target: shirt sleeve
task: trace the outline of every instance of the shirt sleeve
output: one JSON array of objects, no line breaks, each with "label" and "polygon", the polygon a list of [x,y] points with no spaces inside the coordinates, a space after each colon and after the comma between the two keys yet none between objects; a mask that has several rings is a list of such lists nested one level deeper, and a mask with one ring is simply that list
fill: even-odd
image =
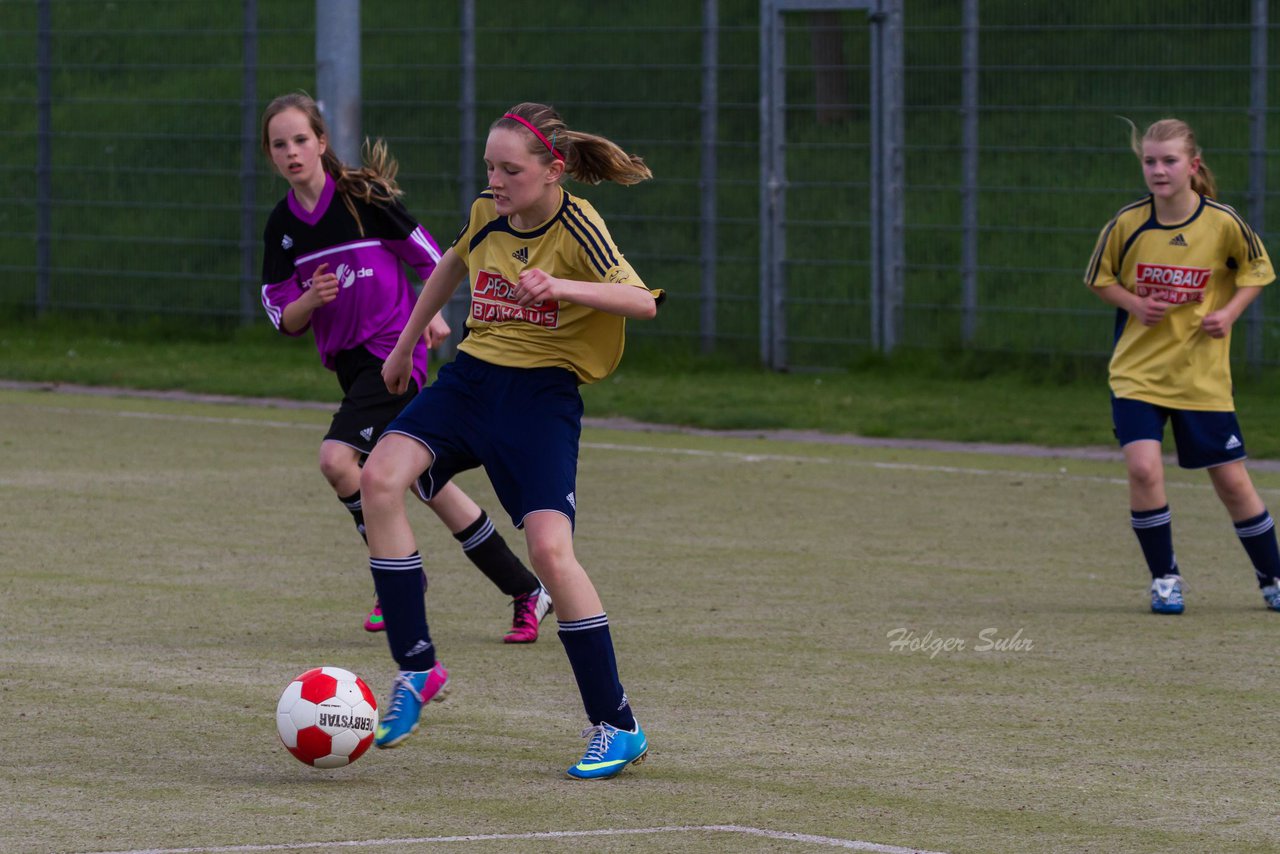
[{"label": "shirt sleeve", "polygon": [[432,236],[419,224],[397,198],[378,202],[376,206],[378,212],[379,230],[378,236],[385,248],[413,268],[420,278],[425,282],[441,258],[441,251]]},{"label": "shirt sleeve", "polygon": [[1122,244],[1120,231],[1117,218],[1111,220],[1100,233],[1084,279],[1085,284],[1093,288],[1100,288],[1120,284],[1119,272],[1120,250]]},{"label": "shirt sleeve", "polygon": [[1261,240],[1248,224],[1237,218],[1235,223],[1239,227],[1231,229],[1230,259],[1236,263],[1236,287],[1256,287],[1265,286],[1275,280],[1275,273],[1267,252]]},{"label": "shirt sleeve", "polygon": [[277,220],[277,216],[273,213],[264,230],[264,243],[261,296],[263,307],[270,321],[276,329],[287,335],[296,336],[302,335],[310,326],[309,322],[296,332],[290,332],[282,326],[282,316],[285,308],[304,294],[294,263],[291,242],[286,237]]},{"label": "shirt sleeve", "polygon": [[593,210],[580,205],[574,205],[572,214],[566,217],[566,227],[577,233],[580,258],[577,266],[595,275],[595,279],[603,283],[623,284],[648,290],[660,306],[665,300],[665,292],[661,289],[652,289],[646,285],[614,242],[602,218]]},{"label": "shirt sleeve", "polygon": [[473,202],[468,219],[463,225],[450,247],[464,264],[469,266],[468,262],[473,236],[480,230],[486,219],[480,205],[483,195]]}]

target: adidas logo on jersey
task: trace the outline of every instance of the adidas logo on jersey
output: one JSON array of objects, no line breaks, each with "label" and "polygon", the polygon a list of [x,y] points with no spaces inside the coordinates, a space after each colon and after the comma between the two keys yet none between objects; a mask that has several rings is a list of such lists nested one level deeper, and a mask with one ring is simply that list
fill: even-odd
[{"label": "adidas logo on jersey", "polygon": [[290,235],[285,234],[281,241],[281,247],[286,250],[290,249],[294,244],[293,240]]},{"label": "adidas logo on jersey", "polygon": [[1227,441],[1224,447],[1228,450],[1232,450],[1240,448],[1242,444],[1241,440],[1236,435],[1232,434]]},{"label": "adidas logo on jersey", "polygon": [[1169,241],[1169,245],[1186,247],[1188,245],[1182,233],[1179,233]]},{"label": "adidas logo on jersey", "polygon": [[529,263],[528,262],[529,257],[527,247],[522,246],[512,253],[513,258],[523,264]]},{"label": "adidas logo on jersey", "polygon": [[366,427],[360,431],[359,435],[368,442],[372,437],[373,431],[373,427]]}]

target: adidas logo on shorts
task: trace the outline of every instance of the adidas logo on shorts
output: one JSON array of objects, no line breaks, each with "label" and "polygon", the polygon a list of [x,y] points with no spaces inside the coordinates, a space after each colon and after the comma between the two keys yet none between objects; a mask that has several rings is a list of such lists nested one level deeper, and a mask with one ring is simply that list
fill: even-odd
[{"label": "adidas logo on shorts", "polygon": [[1170,240],[1169,245],[1186,247],[1188,245],[1182,233],[1180,233]]},{"label": "adidas logo on shorts", "polygon": [[529,256],[527,247],[522,246],[512,253],[513,258],[523,264],[527,263]]},{"label": "adidas logo on shorts", "polygon": [[1227,441],[1224,447],[1228,450],[1232,450],[1240,448],[1242,444],[1241,440],[1236,435],[1232,434]]},{"label": "adidas logo on shorts", "polygon": [[360,436],[368,442],[372,437],[373,431],[373,427],[367,427],[360,431]]}]

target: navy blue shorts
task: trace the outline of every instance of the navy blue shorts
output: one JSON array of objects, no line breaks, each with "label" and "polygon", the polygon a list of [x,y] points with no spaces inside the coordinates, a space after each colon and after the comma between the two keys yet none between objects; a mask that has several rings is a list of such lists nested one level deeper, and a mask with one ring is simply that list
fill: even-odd
[{"label": "navy blue shorts", "polygon": [[517,529],[522,527],[527,514],[548,509],[565,514],[573,525],[576,514],[576,473],[583,407],[576,376],[564,367],[524,368],[497,366],[459,351],[455,360],[441,368],[436,380],[414,398],[383,434],[398,433],[416,439],[430,450],[435,460],[418,480],[418,490],[423,499],[430,499],[459,472],[483,466],[499,499]]},{"label": "navy blue shorts", "polygon": [[1112,396],[1112,411],[1115,434],[1121,446],[1140,440],[1153,440],[1162,442],[1165,422],[1172,421],[1173,430],[1179,466],[1189,469],[1209,468],[1244,459],[1247,455],[1235,412],[1214,412],[1170,409],[1138,400],[1116,398]]}]

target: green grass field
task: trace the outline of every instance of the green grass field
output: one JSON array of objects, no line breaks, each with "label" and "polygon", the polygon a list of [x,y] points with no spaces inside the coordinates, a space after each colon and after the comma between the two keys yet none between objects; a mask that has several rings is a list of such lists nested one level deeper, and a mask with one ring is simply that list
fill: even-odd
[{"label": "green grass field", "polygon": [[[430,569],[432,631],[455,681],[451,697],[425,712],[423,729],[400,750],[372,752],[347,769],[318,772],[291,759],[274,734],[274,702],[292,676],[319,663],[354,669],[384,700],[392,673],[384,641],[359,629],[371,592],[362,546],[313,465],[325,411],[1,391],[0,485],[8,497],[0,562],[0,686],[9,724],[0,729],[3,852],[378,850],[420,852],[921,850],[955,852],[1273,852],[1280,844],[1274,817],[1274,690],[1264,658],[1280,615],[1265,612],[1245,557],[1203,475],[1170,472],[1178,551],[1189,581],[1187,614],[1172,619],[1146,613],[1144,571],[1125,518],[1125,486],[1117,463],[587,429],[580,468],[578,550],[607,602],[625,683],[653,744],[648,763],[606,783],[580,784],[561,776],[581,750],[582,711],[554,631],[529,648],[500,644],[509,609],[424,509],[414,516]],[[472,474],[462,484],[492,510],[497,506],[483,478]],[[1260,466],[1254,475],[1274,506],[1280,476]]]}]

